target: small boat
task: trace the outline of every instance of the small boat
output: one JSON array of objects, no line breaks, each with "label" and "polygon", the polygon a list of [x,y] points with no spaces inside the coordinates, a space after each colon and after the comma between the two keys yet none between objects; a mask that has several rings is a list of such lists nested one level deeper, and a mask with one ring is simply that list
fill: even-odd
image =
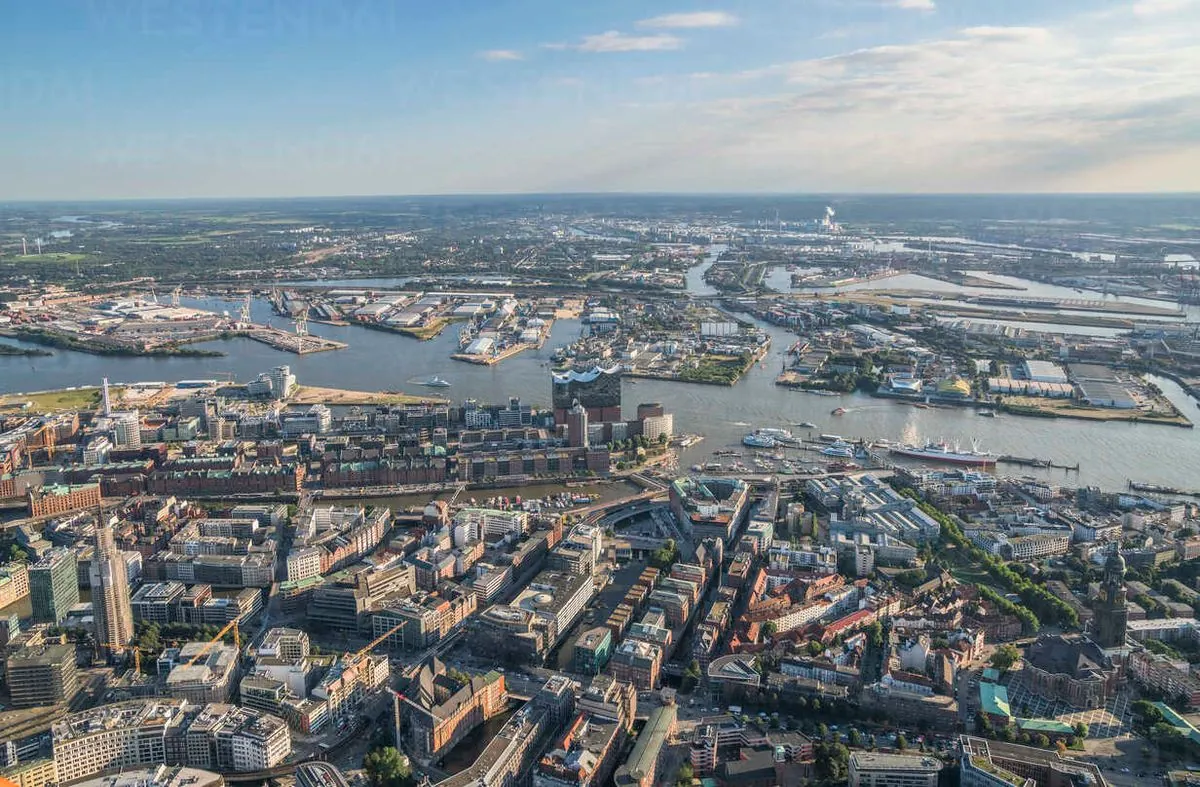
[{"label": "small boat", "polygon": [[418,384],[427,387],[446,388],[451,387],[451,383],[435,375],[430,379]]},{"label": "small boat", "polygon": [[996,414],[994,410],[978,410],[976,414],[982,417],[995,418]]},{"label": "small boat", "polygon": [[831,415],[836,416],[840,416],[844,415],[848,411],[841,407],[837,407],[831,411]]},{"label": "small boat", "polygon": [[912,405],[914,408],[921,409],[930,409],[930,405],[926,403],[917,402]]},{"label": "small boat", "polygon": [[797,424],[798,427],[803,428],[812,429],[817,427],[814,423],[808,421],[804,421]]}]

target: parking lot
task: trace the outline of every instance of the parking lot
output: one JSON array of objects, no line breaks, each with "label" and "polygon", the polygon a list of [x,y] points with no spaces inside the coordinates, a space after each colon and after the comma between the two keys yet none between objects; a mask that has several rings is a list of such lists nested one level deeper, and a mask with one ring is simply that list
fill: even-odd
[{"label": "parking lot", "polygon": [[1014,714],[1023,718],[1035,718],[1054,719],[1073,725],[1081,722],[1088,725],[1088,738],[1113,738],[1130,732],[1132,725],[1132,716],[1129,706],[1132,700],[1129,691],[1125,689],[1118,691],[1115,697],[1110,698],[1105,708],[1087,709],[1075,708],[1063,701],[1049,698],[1031,692],[1017,676],[1008,687],[1010,706]]}]

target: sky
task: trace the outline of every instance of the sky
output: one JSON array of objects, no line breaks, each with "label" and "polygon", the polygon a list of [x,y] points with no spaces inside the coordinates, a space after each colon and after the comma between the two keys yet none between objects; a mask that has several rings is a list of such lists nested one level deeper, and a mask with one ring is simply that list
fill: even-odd
[{"label": "sky", "polygon": [[0,200],[553,192],[1200,192],[1200,0],[369,0],[40,0],[6,5],[0,60]]}]

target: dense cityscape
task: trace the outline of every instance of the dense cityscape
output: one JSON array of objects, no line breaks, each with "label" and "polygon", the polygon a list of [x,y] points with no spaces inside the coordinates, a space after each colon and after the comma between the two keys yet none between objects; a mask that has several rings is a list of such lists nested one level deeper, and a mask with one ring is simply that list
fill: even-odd
[{"label": "dense cityscape", "polygon": [[219,787],[224,784],[510,787],[704,786],[997,787],[1186,784],[1200,756],[1200,488],[1194,424],[1200,392],[1200,241],[1188,230],[1200,203],[1184,198],[543,198],[309,200],[199,205],[25,205],[3,209],[0,300],[0,776],[20,787]]}]

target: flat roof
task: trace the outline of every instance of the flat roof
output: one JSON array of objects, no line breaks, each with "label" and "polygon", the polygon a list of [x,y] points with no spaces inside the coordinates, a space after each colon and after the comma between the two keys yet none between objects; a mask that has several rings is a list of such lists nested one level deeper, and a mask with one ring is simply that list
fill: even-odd
[{"label": "flat roof", "polygon": [[941,770],[943,762],[932,756],[911,755],[856,751],[851,754],[851,765],[859,770],[899,770],[936,772]]}]

